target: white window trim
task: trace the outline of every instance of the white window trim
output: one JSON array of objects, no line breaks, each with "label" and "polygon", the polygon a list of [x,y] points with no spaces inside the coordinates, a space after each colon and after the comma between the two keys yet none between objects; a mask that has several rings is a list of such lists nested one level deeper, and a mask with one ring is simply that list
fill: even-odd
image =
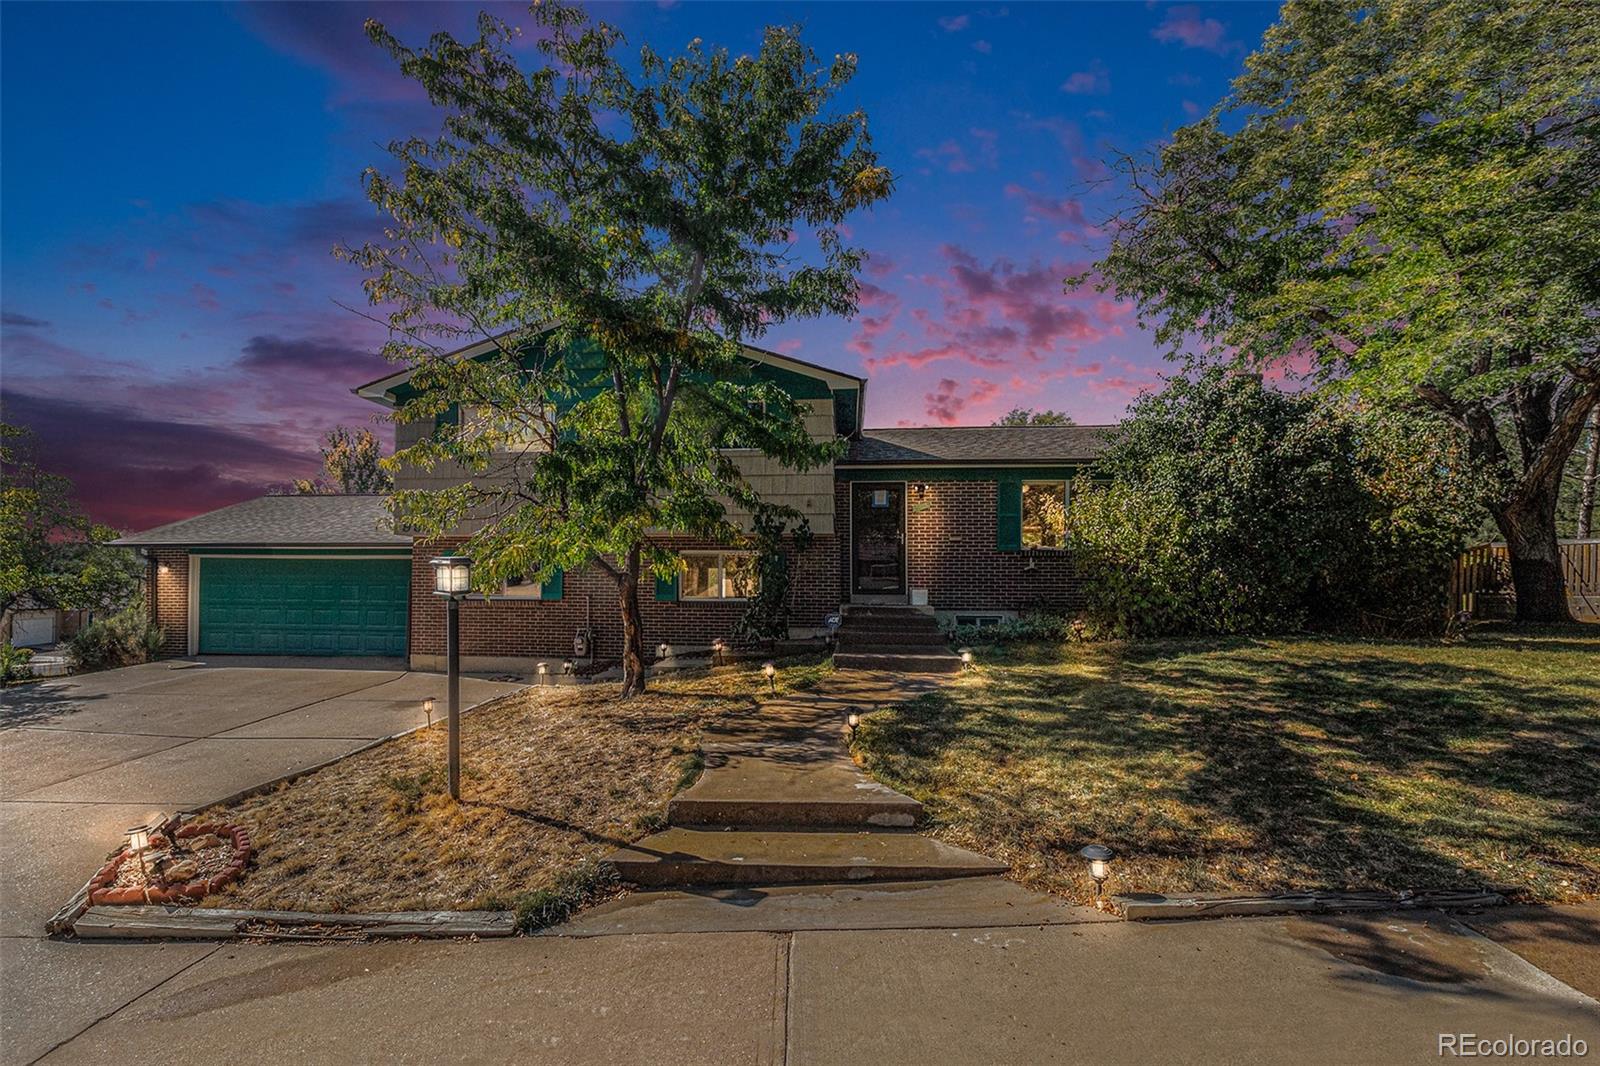
[{"label": "white window trim", "polygon": [[687,560],[692,557],[714,557],[718,559],[718,578],[717,585],[720,590],[727,585],[727,565],[725,560],[730,557],[754,557],[755,553],[748,550],[692,550],[679,553],[681,567],[679,575],[679,593],[678,598],[680,602],[701,603],[745,602],[750,598],[743,596],[696,596],[687,594],[686,589]]},{"label": "white window trim", "polygon": [[[1027,552],[1053,553],[1068,551],[1067,532],[1063,530],[1063,543],[1055,546],[1037,544],[1031,545],[1026,542],[1027,530],[1025,510],[1020,525],[1020,535],[1022,539],[1021,550]],[[1063,507],[1064,513],[1070,506],[1070,481],[1066,479],[1036,478],[1021,481],[1021,495],[1025,497],[1029,485],[1058,485],[1062,487]]]}]

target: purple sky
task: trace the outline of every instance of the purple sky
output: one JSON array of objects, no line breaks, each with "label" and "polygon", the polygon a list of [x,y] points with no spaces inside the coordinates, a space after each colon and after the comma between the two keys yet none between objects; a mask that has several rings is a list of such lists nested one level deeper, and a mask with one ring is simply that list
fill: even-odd
[{"label": "purple sky", "polygon": [[[207,6],[6,3],[0,61],[0,297],[0,381],[5,419],[35,428],[45,463],[72,477],[89,512],[122,528],[140,529],[258,495],[267,487],[316,470],[315,440],[333,424],[368,425],[377,411],[347,390],[389,369],[374,353],[382,333],[350,308],[364,309],[359,273],[328,254],[335,242],[361,240],[379,225],[357,184],[363,166],[387,166],[386,140],[438,128],[427,102],[360,33],[363,19],[376,16],[417,42],[436,29],[468,33],[476,5],[339,3]],[[597,5],[633,42],[674,53],[695,36],[737,51],[756,48],[765,23],[800,23],[817,53],[857,52],[861,70],[841,106],[866,108],[882,159],[898,176],[895,196],[852,222],[853,239],[872,254],[857,318],[784,325],[759,343],[819,363],[870,375],[869,425],[985,424],[1014,405],[1062,408],[1084,423],[1111,421],[1167,368],[1124,304],[1091,291],[1063,294],[1061,279],[1091,263],[1102,239],[1093,226],[1117,200],[1103,163],[1114,150],[1146,147],[1213,105],[1274,14],[1273,5],[681,4]],[[525,24],[525,9],[509,5],[500,13]]]}]

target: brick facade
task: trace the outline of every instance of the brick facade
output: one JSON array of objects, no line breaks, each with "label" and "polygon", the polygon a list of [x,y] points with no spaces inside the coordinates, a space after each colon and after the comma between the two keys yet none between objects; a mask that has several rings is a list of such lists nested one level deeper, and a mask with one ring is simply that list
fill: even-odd
[{"label": "brick facade", "polygon": [[[1055,550],[1000,551],[996,548],[997,488],[995,481],[940,479],[931,471],[926,480],[907,483],[907,525],[906,536],[908,589],[928,589],[930,605],[940,611],[1020,611],[1032,608],[1069,610],[1081,607],[1084,597],[1083,581],[1066,552]],[[836,481],[836,507],[841,587],[848,591],[850,568],[850,481]]]},{"label": "brick facade", "polygon": [[189,558],[186,549],[152,549],[147,576],[148,605],[153,621],[164,631],[160,652],[163,657],[188,655],[189,587]]},{"label": "brick facade", "polygon": [[[587,623],[595,630],[595,658],[600,662],[620,659],[622,644],[616,585],[608,575],[593,566],[565,573],[560,600],[469,599],[461,605],[461,653],[465,659],[490,660],[564,659],[571,656],[573,635]],[[640,583],[639,600],[646,655],[660,642],[695,648],[708,647],[717,637],[729,638],[746,605],[741,601],[657,601],[654,576],[647,573]],[[827,615],[837,610],[840,601],[834,536],[817,536],[803,553],[790,549],[789,558],[794,599],[790,625],[798,633],[821,628]],[[460,541],[417,541],[413,548],[409,651],[414,666],[432,666],[445,654],[445,605],[433,592],[433,572],[429,560]],[[717,550],[717,546],[684,537],[663,542],[674,551]]]}]

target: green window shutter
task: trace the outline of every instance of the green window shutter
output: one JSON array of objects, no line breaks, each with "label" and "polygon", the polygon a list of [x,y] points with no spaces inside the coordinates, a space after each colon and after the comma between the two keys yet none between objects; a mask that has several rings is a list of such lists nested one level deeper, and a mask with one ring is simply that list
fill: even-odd
[{"label": "green window shutter", "polygon": [[675,572],[670,578],[663,579],[659,576],[656,577],[655,598],[657,602],[676,602],[679,597],[679,585],[678,576]]},{"label": "green window shutter", "polygon": [[547,579],[541,582],[540,593],[540,600],[559,600],[563,597],[564,585],[564,572],[560,569],[556,569]]},{"label": "green window shutter", "polygon": [[435,431],[441,426],[450,425],[460,425],[460,411],[459,404],[453,403],[444,411],[435,416]]},{"label": "green window shutter", "polygon": [[1022,487],[1020,477],[1003,475],[997,481],[997,503],[996,548],[1002,551],[1016,551],[1021,549],[1022,519]]}]

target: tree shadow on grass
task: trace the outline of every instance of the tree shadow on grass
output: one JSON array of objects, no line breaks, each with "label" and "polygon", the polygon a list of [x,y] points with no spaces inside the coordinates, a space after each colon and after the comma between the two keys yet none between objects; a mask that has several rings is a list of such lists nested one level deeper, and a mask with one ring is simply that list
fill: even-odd
[{"label": "tree shadow on grass", "polygon": [[930,802],[941,818],[1008,841],[1012,850],[1069,853],[1093,835],[1129,854],[1199,871],[1219,862],[1256,889],[1459,887],[1516,878],[1539,894],[1600,891],[1600,680],[1516,661],[1547,647],[1469,647],[1456,656],[1427,645],[1230,640],[1165,642],[1006,654],[981,686],[949,690],[899,706],[867,735],[873,767]]}]

